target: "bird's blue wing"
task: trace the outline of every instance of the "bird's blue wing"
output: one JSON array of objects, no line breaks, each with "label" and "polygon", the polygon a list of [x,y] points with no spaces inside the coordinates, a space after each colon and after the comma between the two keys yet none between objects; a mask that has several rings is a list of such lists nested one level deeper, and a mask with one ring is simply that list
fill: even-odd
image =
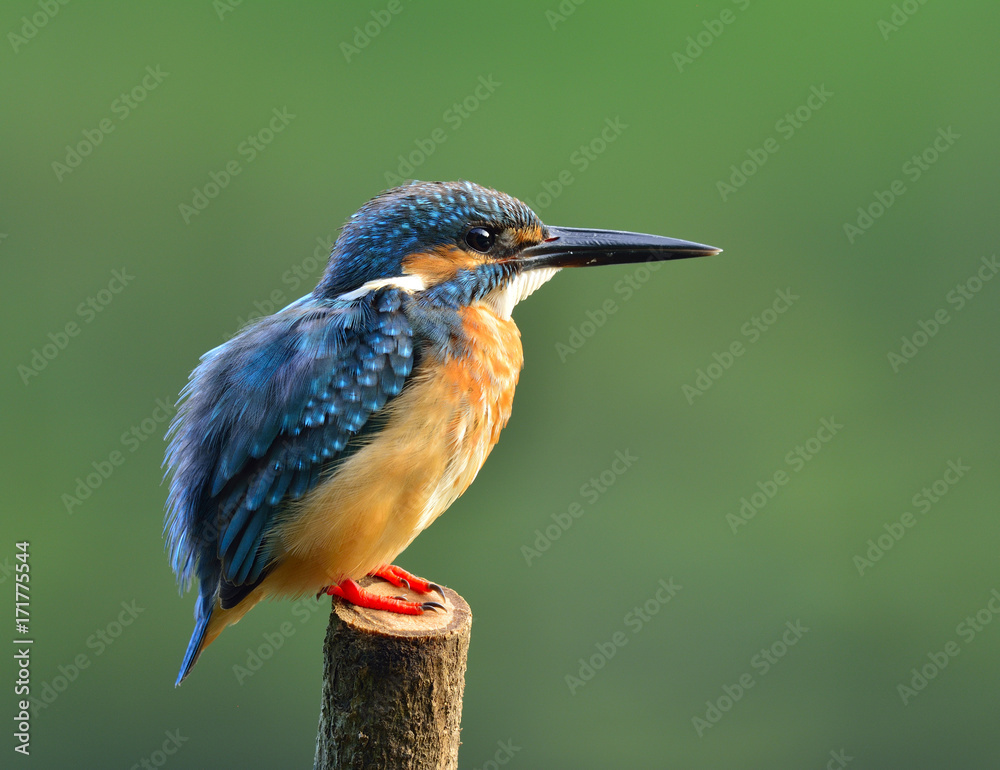
[{"label": "bird's blue wing", "polygon": [[168,503],[167,531],[173,567],[183,586],[197,574],[205,595],[206,582],[221,583],[226,603],[232,606],[256,584],[271,560],[268,535],[286,503],[302,497],[352,449],[352,439],[376,426],[378,410],[401,391],[414,365],[413,332],[402,308],[403,293],[388,287],[349,301],[322,302],[309,296],[241,331],[235,338],[207,353],[192,375],[173,426],[166,461],[172,474]]}]

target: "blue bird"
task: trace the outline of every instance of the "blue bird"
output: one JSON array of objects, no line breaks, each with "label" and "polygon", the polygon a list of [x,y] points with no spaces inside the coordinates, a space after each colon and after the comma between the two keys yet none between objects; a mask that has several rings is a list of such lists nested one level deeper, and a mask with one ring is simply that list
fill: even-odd
[{"label": "blue bird", "polygon": [[697,243],[638,233],[545,226],[521,200],[465,181],[445,183],[415,182],[380,193],[346,222],[333,248],[327,267],[315,290],[276,313],[249,324],[227,342],[207,352],[192,373],[170,431],[165,463],[170,474],[166,527],[171,564],[183,589],[199,580],[194,629],[176,684],[184,680],[206,646],[263,598],[325,592],[362,606],[411,614],[442,608],[440,603],[379,596],[354,582],[369,573],[426,595],[440,588],[391,564],[399,554],[469,487],[508,421],[523,357],[519,331],[510,317],[514,306],[563,268],[674,259],[716,254],[721,250]]}]

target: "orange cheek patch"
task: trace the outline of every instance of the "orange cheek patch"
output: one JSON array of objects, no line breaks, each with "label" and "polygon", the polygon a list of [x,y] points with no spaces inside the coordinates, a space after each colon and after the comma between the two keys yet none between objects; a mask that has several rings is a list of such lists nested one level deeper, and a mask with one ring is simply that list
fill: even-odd
[{"label": "orange cheek patch", "polygon": [[516,244],[520,246],[525,245],[532,245],[543,240],[543,233],[541,227],[534,225],[526,228],[518,228],[514,233],[514,240]]},{"label": "orange cheek patch", "polygon": [[481,262],[469,253],[454,247],[442,247],[434,248],[426,252],[413,253],[404,258],[402,264],[404,274],[419,276],[424,279],[427,285],[433,285],[454,278],[459,270],[476,268]]}]

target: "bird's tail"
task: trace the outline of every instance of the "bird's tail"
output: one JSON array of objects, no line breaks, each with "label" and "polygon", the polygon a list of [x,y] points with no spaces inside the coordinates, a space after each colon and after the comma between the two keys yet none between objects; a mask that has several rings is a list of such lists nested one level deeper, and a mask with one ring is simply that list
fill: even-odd
[{"label": "bird's tail", "polygon": [[204,592],[200,593],[195,609],[195,627],[186,651],[175,686],[179,686],[189,674],[205,648],[212,643],[227,626],[236,623],[254,606],[262,599],[263,593],[259,588],[253,591],[234,607],[225,609],[221,606],[217,581],[210,588],[204,588],[207,582],[202,582]]},{"label": "bird's tail", "polygon": [[191,638],[187,647],[175,686],[179,686],[188,675],[198,659],[203,649],[221,632],[221,627],[210,639],[207,634],[217,602],[217,588],[209,593],[206,590],[203,582],[201,592],[195,607],[195,627]]}]

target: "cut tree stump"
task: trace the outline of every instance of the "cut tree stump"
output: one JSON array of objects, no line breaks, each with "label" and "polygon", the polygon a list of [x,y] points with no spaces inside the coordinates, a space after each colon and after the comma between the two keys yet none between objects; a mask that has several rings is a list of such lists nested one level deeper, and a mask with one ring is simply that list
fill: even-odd
[{"label": "cut tree stump", "polygon": [[[444,587],[446,612],[429,610],[419,617],[359,608],[335,597],[324,648],[324,677],[315,762],[316,770],[339,770],[369,768],[390,768],[402,770],[457,769],[464,680],[472,620],[470,606],[456,592]],[[440,599],[437,594],[422,595],[371,577],[358,583],[376,593],[422,601]]]}]

